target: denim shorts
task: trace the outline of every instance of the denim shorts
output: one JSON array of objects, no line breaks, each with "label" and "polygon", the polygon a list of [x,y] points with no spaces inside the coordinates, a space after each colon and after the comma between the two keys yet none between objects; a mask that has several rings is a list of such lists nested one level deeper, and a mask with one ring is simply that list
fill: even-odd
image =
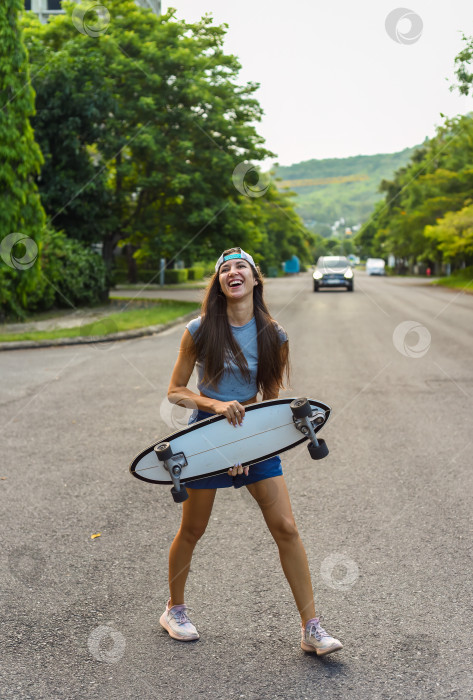
[{"label": "denim shorts", "polygon": [[[273,456],[271,458],[250,466],[248,476],[244,474],[237,475],[233,477],[226,473],[201,478],[187,482],[185,482],[185,487],[193,489],[204,489],[223,488],[232,487],[237,488],[275,476],[279,476],[283,474],[280,456]],[[196,409],[189,420],[189,425],[215,414],[197,410]]]}]

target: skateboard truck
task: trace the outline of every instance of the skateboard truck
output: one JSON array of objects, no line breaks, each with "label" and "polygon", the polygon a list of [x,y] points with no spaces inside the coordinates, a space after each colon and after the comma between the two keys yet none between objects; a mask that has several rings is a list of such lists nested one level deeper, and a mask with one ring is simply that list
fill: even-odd
[{"label": "skateboard truck", "polygon": [[178,503],[185,501],[188,497],[188,492],[184,485],[180,483],[182,468],[188,465],[184,452],[173,454],[171,446],[168,442],[163,442],[155,446],[154,449],[159,461],[164,462],[164,466],[170,474],[173,484],[171,491],[174,501]]},{"label": "skateboard truck", "polygon": [[317,460],[325,458],[329,453],[328,447],[323,439],[317,439],[313,424],[322,425],[325,421],[325,411],[317,408],[313,411],[313,409],[307,398],[299,398],[291,402],[290,407],[293,414],[293,420],[297,429],[310,439],[308,446],[308,450],[312,459]]}]

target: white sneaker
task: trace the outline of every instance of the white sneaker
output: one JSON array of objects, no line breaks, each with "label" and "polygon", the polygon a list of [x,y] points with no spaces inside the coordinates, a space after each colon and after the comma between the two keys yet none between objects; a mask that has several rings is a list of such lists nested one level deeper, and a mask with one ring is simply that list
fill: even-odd
[{"label": "white sneaker", "polygon": [[163,628],[167,630],[171,637],[178,640],[184,641],[199,640],[199,635],[196,628],[189,618],[187,612],[190,608],[183,604],[169,607],[170,598],[166,605],[166,609],[160,618],[160,623]]},{"label": "white sneaker", "polygon": [[306,651],[313,652],[320,656],[331,653],[343,648],[342,643],[337,639],[330,636],[323,628],[320,624],[319,618],[313,618],[306,623],[305,627],[301,624],[301,648]]}]

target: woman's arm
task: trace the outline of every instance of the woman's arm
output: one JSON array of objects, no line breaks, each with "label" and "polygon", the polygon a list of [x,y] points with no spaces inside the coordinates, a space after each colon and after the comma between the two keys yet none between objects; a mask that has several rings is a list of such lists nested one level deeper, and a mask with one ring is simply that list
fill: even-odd
[{"label": "woman's arm", "polygon": [[190,332],[186,329],[182,337],[177,360],[174,367],[168,389],[168,399],[172,403],[192,408],[196,407],[201,410],[209,412],[214,412],[214,400],[196,393],[187,388],[187,386],[193,371],[195,363],[195,356],[193,342]]},{"label": "woman's arm", "polygon": [[241,424],[245,414],[245,408],[237,400],[224,402],[195,393],[186,387],[194,369],[195,361],[194,343],[190,332],[186,329],[182,338],[177,360],[172,373],[167,395],[170,402],[189,408],[196,408],[207,412],[224,415],[230,423],[234,425]]}]

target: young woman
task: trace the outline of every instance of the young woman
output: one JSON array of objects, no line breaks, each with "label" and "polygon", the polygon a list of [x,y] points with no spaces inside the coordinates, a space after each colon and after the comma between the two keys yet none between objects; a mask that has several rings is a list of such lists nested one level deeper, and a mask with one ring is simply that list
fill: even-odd
[{"label": "young woman", "polygon": [[[224,251],[218,260],[202,306],[202,315],[187,324],[169,386],[168,397],[172,403],[196,406],[190,422],[198,421],[213,414],[223,415],[237,430],[244,418],[246,405],[256,402],[258,392],[263,400],[276,399],[283,384],[283,375],[288,375],[288,341],[286,333],[271,317],[264,301],[262,277],[251,256],[238,247]],[[182,523],[169,552],[169,575],[170,597],[159,622],[173,638],[183,641],[197,640],[199,635],[188,614],[188,609],[184,602],[184,589],[196,543],[206,530],[217,488],[246,486],[260,507],[269,529],[277,544],[284,573],[288,581],[301,617],[301,648],[323,655],[342,649],[342,644],[325,632],[315,614],[312,586],[306,554],[295,523],[279,457],[274,457],[245,469],[238,463],[226,473],[185,483],[190,496],[183,504]],[[195,365],[197,369],[199,395],[187,388]]]}]

